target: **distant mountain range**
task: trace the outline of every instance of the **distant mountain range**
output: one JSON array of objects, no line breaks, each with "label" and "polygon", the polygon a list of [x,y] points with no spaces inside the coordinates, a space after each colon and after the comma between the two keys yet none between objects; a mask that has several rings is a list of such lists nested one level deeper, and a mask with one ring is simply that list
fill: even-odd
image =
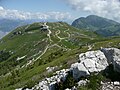
[{"label": "distant mountain range", "polygon": [[26,20],[12,19],[0,19],[0,38],[1,38],[11,31],[20,26],[21,26],[33,23],[34,22],[39,22],[39,20]]},{"label": "distant mountain range", "polygon": [[[120,36],[120,23],[116,22],[112,20],[111,20],[101,17],[95,15],[92,15],[88,16],[86,18],[84,17],[79,18],[74,21],[73,20],[72,26],[76,27],[77,28],[87,30],[96,32],[96,33],[106,37],[111,36]],[[40,22],[40,20],[20,20],[16,19],[18,20],[14,19],[0,19],[0,38],[1,38],[11,31],[20,26],[21,26],[33,23],[34,22]]]},{"label": "distant mountain range", "polygon": [[16,28],[16,27],[24,25],[28,23],[28,22],[23,20],[19,20],[7,19],[0,19],[0,38],[1,38],[9,32]]},{"label": "distant mountain range", "polygon": [[106,37],[111,36],[120,36],[120,23],[116,22],[112,20],[111,20],[101,17],[95,15],[91,15],[89,16],[85,17],[87,18],[83,17],[79,18],[74,21],[73,20],[72,26],[77,27],[75,28],[83,29],[91,31],[94,31],[99,34]]}]

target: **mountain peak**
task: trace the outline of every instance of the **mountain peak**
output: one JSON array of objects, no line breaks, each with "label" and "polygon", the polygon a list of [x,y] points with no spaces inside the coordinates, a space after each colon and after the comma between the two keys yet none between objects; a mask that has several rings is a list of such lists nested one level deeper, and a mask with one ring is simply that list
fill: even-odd
[{"label": "mountain peak", "polygon": [[100,16],[94,15],[89,15],[85,18],[94,17],[98,17]]},{"label": "mountain peak", "polygon": [[80,29],[84,29],[97,32],[99,34],[105,36],[117,36],[115,35],[119,36],[120,34],[120,29],[119,31],[120,27],[120,23],[114,21],[106,18],[94,15],[90,15],[85,18],[82,17],[78,19],[77,18],[74,22],[73,20],[72,26],[73,26]]}]

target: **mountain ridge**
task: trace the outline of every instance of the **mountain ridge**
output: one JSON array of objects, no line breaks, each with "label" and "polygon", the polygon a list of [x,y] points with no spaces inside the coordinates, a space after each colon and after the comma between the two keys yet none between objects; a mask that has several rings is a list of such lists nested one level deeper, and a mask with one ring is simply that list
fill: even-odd
[{"label": "mountain ridge", "polygon": [[[101,48],[102,47],[113,47],[120,48],[119,44],[120,42],[119,37],[112,37],[106,38],[102,37],[95,33],[91,31],[84,30],[75,28],[64,22],[52,22],[54,23],[48,22],[39,22],[35,23],[19,27],[14,30],[0,40],[0,72],[0,88],[3,90],[11,90],[22,87],[25,88],[30,88],[32,87],[41,80],[46,77],[53,75],[56,70],[61,70],[61,69],[70,67],[71,64],[77,61],[79,56],[78,55],[83,52],[83,53],[90,50],[96,50]],[[49,73],[46,70],[47,67],[56,67],[54,71]]]},{"label": "mountain ridge", "polygon": [[120,23],[117,22],[109,19],[104,18],[99,16],[94,15],[90,15],[86,17],[83,17],[79,18],[74,21],[73,20],[72,26],[73,26],[80,29],[85,29],[90,31],[94,31],[99,34],[106,37],[111,36],[120,36]]}]

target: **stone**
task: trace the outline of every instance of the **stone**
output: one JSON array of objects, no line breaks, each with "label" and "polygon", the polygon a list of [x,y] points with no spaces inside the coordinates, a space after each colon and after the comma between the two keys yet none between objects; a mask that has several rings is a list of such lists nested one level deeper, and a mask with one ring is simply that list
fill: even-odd
[{"label": "stone", "polygon": [[79,87],[80,86],[84,86],[89,82],[86,78],[86,80],[81,80],[77,83]]},{"label": "stone", "polygon": [[76,80],[83,76],[83,77],[89,75],[90,75],[89,71],[87,70],[85,66],[81,63],[76,63],[71,65],[71,69],[73,73],[73,76]]},{"label": "stone", "polygon": [[56,82],[53,82],[49,84],[49,90],[55,90],[55,88]]},{"label": "stone", "polygon": [[[52,77],[46,78],[39,82],[40,83],[31,88],[33,89],[28,89],[28,88],[24,90],[55,90],[56,86],[56,83],[59,83],[61,81],[65,81],[68,74],[68,72],[72,72],[73,76],[74,79],[79,80],[81,76],[82,77],[86,77],[90,75],[91,73],[96,72],[101,72],[101,71],[106,69],[107,67],[108,66],[112,64],[114,68],[115,71],[120,72],[120,50],[116,48],[102,48],[101,50],[91,51],[89,51],[85,53],[81,53],[79,56],[79,62],[73,63],[70,68],[71,69],[63,69],[59,71],[55,71],[57,72]],[[100,90],[120,90],[120,82],[114,81],[116,82],[101,82],[101,86],[102,85]],[[84,85],[88,82],[90,81],[87,80],[81,80],[78,82],[78,86]],[[55,68],[53,67],[47,67],[46,70],[51,71]],[[70,88],[72,89],[64,89],[67,90],[77,90],[74,88]],[[22,88],[18,89],[15,90],[22,90]]]},{"label": "stone", "polygon": [[[58,83],[62,80],[63,82],[66,78],[66,77],[68,74],[69,69],[62,69],[64,70],[56,71],[55,75],[56,74],[57,75],[47,78],[46,78],[39,82],[39,84],[38,84],[33,87],[31,88],[33,89],[29,89],[27,88],[23,90],[56,90],[56,83]],[[22,88],[20,89],[15,89],[18,90],[22,90]]]},{"label": "stone", "polygon": [[75,63],[71,65],[71,69],[73,73],[73,76],[76,80],[83,76],[83,77],[87,77],[85,76],[89,75],[94,72],[99,72],[103,70],[108,66],[107,59],[104,54],[104,53],[99,50],[95,51],[89,51],[85,53],[80,54],[79,57],[79,63]]},{"label": "stone", "polygon": [[53,67],[47,67],[46,69],[48,73],[52,72],[59,67],[57,66]]},{"label": "stone", "polygon": [[120,83],[116,81],[114,82],[106,82],[101,84],[100,90],[120,90]]},{"label": "stone", "polygon": [[95,51],[89,51],[85,53],[80,54],[79,57],[80,62],[81,61],[86,59],[90,59],[95,61],[96,62],[101,65],[106,66],[108,65],[107,60],[107,59],[104,54],[104,53],[99,50]]},{"label": "stone", "polygon": [[114,48],[103,48],[101,51],[104,53],[108,61],[108,64],[112,64],[114,68],[114,70],[120,73],[120,49]]},{"label": "stone", "polygon": [[120,83],[120,82],[116,81],[112,83],[114,83],[114,85],[118,85],[119,87]]}]

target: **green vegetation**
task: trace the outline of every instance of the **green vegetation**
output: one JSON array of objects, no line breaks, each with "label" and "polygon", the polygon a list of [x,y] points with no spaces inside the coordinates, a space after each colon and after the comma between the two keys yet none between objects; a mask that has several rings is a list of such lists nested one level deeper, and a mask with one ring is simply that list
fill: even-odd
[{"label": "green vegetation", "polygon": [[[46,72],[46,67],[58,66],[58,69],[58,70],[64,68],[69,68],[72,63],[77,61],[78,60],[78,56],[80,53],[88,51],[89,47],[87,46],[91,45],[92,47],[91,51],[92,50],[100,49],[102,47],[115,47],[120,48],[120,37],[116,37],[104,38],[93,32],[89,31],[80,30],[73,27],[63,22],[58,22],[54,23],[47,23],[48,27],[49,25],[49,30],[44,31],[40,29],[40,26],[44,23],[36,23],[20,27],[19,27],[6,36],[2,39],[0,41],[0,51],[5,51],[2,53],[0,53],[0,59],[1,57],[0,64],[0,89],[3,90],[12,90],[16,88],[25,87],[23,88],[28,87],[30,88],[40,81],[43,78],[51,76],[54,71],[50,73]],[[70,86],[70,87],[74,85],[73,79],[70,75],[68,78],[71,78],[65,82],[69,82],[69,85],[65,85],[68,87]],[[96,83],[97,81],[93,82]],[[59,66],[61,66],[63,67],[59,67]]]},{"label": "green vegetation", "polygon": [[102,81],[106,79],[102,74],[102,73],[95,74],[93,73],[92,75],[88,77],[89,82],[84,86],[80,86],[79,89],[80,90],[100,90],[101,81]]},{"label": "green vegetation", "polygon": [[76,85],[76,82],[72,75],[73,74],[69,72],[67,77],[65,81],[63,82],[61,81],[58,85],[58,86],[57,90],[63,90],[67,88],[71,88]]},{"label": "green vegetation", "polygon": [[107,37],[110,36],[120,36],[120,23],[114,21],[101,17],[93,15],[91,15],[87,17],[86,18],[82,17],[78,19],[77,19],[72,23],[72,27],[73,26],[77,28],[86,30],[90,31],[94,31],[100,35]]}]

